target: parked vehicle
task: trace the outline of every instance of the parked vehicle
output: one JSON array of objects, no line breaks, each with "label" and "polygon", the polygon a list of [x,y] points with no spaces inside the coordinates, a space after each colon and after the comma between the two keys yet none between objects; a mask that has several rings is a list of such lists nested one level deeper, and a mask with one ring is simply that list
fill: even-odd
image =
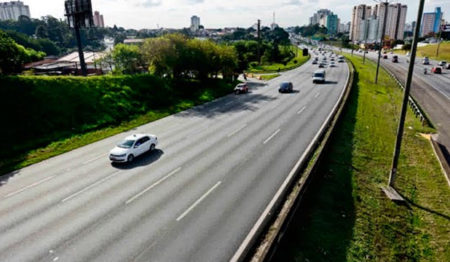
[{"label": "parked vehicle", "polygon": [[110,151],[109,155],[109,159],[113,162],[131,162],[137,157],[145,153],[146,152],[151,151],[155,149],[158,143],[157,136],[150,134],[135,134],[125,138],[125,139],[118,144]]},{"label": "parked vehicle", "polygon": [[442,72],[442,67],[438,66],[434,67],[433,67],[431,71],[433,72],[431,73],[437,74],[441,74]]},{"label": "parked vehicle", "polygon": [[313,83],[324,83],[326,80],[326,74],[325,70],[321,69],[323,70],[316,70],[313,74]]},{"label": "parked vehicle", "polygon": [[244,93],[248,93],[248,87],[246,83],[242,83],[238,84],[234,89],[234,92],[236,95]]},{"label": "parked vehicle", "polygon": [[284,82],[280,84],[279,92],[282,93],[288,93],[293,92],[293,84],[290,82]]}]

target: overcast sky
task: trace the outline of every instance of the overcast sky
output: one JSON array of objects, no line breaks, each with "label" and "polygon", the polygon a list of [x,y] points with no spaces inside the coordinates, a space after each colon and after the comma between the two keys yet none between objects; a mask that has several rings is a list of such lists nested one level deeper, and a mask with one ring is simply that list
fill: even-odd
[{"label": "overcast sky", "polygon": [[[320,8],[328,8],[339,16],[342,22],[350,21],[352,6],[359,4],[375,4],[375,0],[92,0],[93,9],[101,12],[104,16],[105,24],[109,26],[117,25],[122,27],[139,29],[163,27],[168,28],[181,28],[190,26],[190,17],[195,14],[201,18],[201,24],[207,28],[238,27],[251,27],[257,19],[261,19],[263,25],[269,25],[272,21],[273,11],[276,15],[276,22],[282,27],[307,24],[311,15]],[[64,13],[64,0],[23,0],[30,8],[31,16],[37,18],[47,15],[62,18]],[[436,6],[440,6],[443,10],[445,20],[450,21],[450,0],[426,0],[425,11],[433,11]],[[408,5],[407,22],[414,21],[417,15],[418,0],[404,0],[400,3]]]}]

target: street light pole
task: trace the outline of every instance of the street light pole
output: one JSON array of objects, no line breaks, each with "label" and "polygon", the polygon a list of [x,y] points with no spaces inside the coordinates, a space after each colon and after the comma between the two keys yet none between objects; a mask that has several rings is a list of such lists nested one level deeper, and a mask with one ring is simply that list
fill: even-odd
[{"label": "street light pole", "polygon": [[394,185],[397,172],[398,161],[400,152],[406,114],[409,95],[412,79],[417,48],[418,39],[421,23],[424,6],[424,0],[420,0],[418,13],[417,18],[417,22],[414,34],[414,37],[411,52],[411,60],[410,58],[406,84],[404,92],[403,101],[398,129],[397,134],[391,170],[389,178],[389,182],[388,186],[392,188]]},{"label": "street light pole", "polygon": [[380,40],[380,44],[379,48],[377,65],[376,72],[375,80],[375,84],[377,84],[378,80],[379,71],[381,55],[381,51],[383,46],[383,41],[385,33],[387,19],[388,9],[388,1],[382,2],[385,8],[384,19]]}]

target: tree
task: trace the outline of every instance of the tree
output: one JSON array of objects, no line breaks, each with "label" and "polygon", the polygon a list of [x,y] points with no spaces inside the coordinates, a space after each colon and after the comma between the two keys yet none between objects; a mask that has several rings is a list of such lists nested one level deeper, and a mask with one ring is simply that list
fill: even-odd
[{"label": "tree", "polygon": [[36,37],[41,38],[48,38],[48,33],[46,27],[42,26],[44,25],[40,25],[36,28],[36,32],[35,33]]},{"label": "tree", "polygon": [[23,64],[41,59],[45,56],[45,53],[36,51],[32,49],[28,49],[22,46],[17,44],[14,40],[5,33],[0,30],[0,74],[8,74],[19,73],[22,69]]},{"label": "tree", "polygon": [[114,47],[112,53],[112,57],[114,62],[116,73],[132,74],[141,72],[145,69],[144,61],[140,52],[139,47],[132,45],[119,44]]}]

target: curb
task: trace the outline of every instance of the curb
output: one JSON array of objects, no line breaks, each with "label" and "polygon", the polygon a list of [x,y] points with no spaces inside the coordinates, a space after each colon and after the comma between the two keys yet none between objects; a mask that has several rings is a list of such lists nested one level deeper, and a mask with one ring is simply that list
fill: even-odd
[{"label": "curb", "polygon": [[445,160],[444,154],[442,151],[441,147],[437,141],[435,137],[435,135],[431,135],[430,138],[430,140],[434,153],[439,161],[443,174],[444,174],[449,186],[450,186],[450,167],[449,163]]}]

